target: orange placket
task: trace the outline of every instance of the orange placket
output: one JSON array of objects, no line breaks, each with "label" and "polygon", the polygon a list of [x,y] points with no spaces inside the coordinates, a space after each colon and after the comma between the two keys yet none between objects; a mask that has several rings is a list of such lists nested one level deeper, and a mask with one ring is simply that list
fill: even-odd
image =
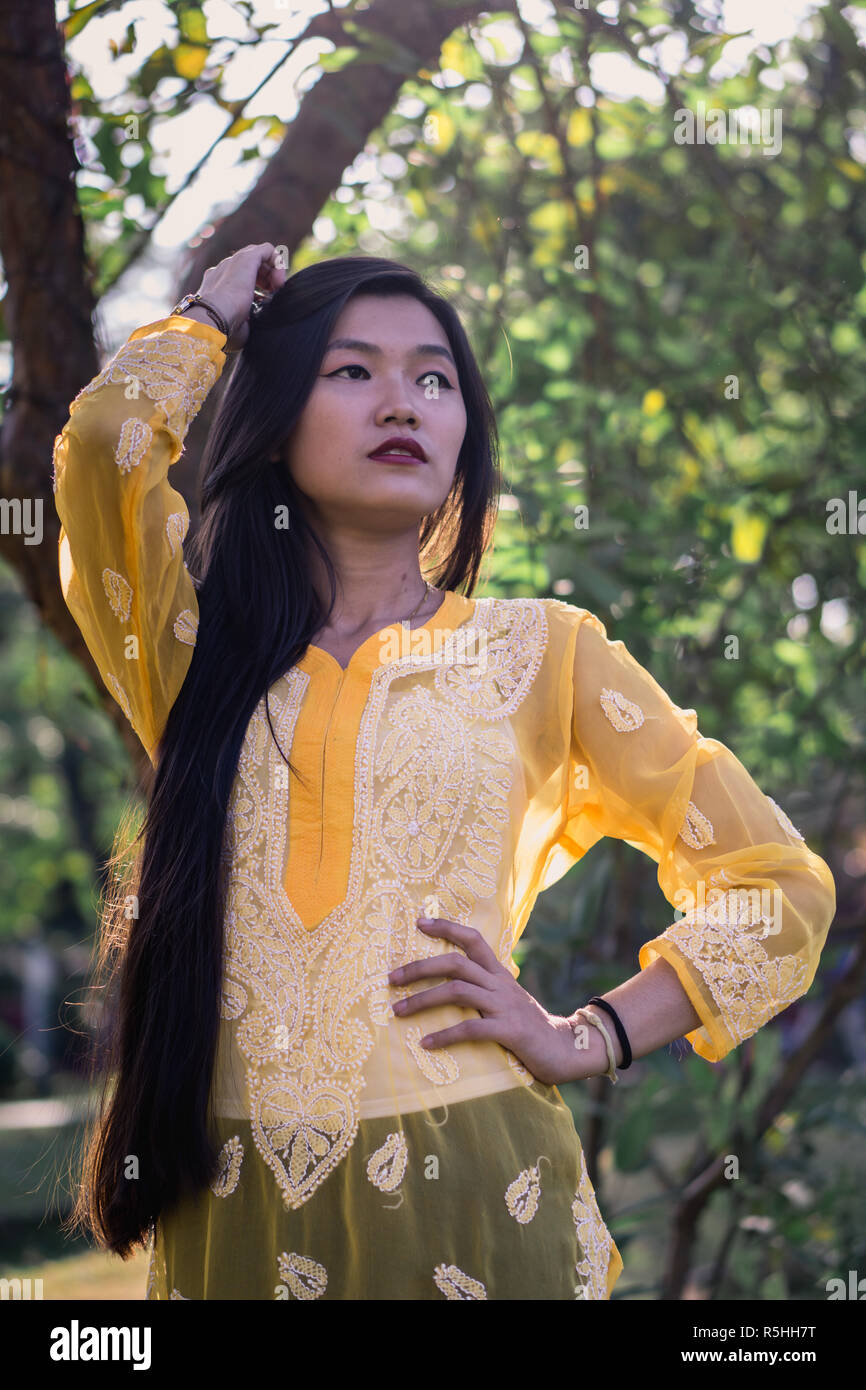
[{"label": "orange placket", "polygon": [[[312,932],[347,899],[354,838],[355,766],[359,732],[375,670],[380,666],[387,639],[401,638],[401,624],[390,624],[364,641],[355,651],[345,669],[326,651],[310,644],[298,665],[311,680],[298,715],[289,759],[307,780],[307,788],[295,777],[290,778],[289,815],[289,848],[283,887],[302,925]],[[430,640],[437,651],[447,636],[474,611],[475,602],[448,590],[439,611],[413,633],[416,641]]]},{"label": "orange placket", "polygon": [[342,672],[337,662],[320,651],[314,661],[302,663],[312,678],[297,719],[291,758],[308,785],[292,777],[289,804],[289,849],[283,887],[304,927],[313,931],[347,896],[351,862],[354,796],[354,761],[360,723],[364,707],[364,673],[350,668]]}]

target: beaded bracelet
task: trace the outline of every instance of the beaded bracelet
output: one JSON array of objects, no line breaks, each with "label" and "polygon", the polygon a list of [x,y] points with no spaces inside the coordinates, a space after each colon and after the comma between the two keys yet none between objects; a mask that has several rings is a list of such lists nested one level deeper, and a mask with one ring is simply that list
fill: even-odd
[{"label": "beaded bracelet", "polygon": [[[615,1056],[612,1040],[608,1031],[601,1019],[584,1008],[577,1011],[574,1019],[584,1019],[601,1032],[604,1039],[609,1063],[609,1067],[607,1071],[601,1074],[607,1075],[613,1084],[617,1083]],[[574,1034],[574,1045],[576,1050],[582,1050],[577,1034],[575,1021],[571,1023]]]}]

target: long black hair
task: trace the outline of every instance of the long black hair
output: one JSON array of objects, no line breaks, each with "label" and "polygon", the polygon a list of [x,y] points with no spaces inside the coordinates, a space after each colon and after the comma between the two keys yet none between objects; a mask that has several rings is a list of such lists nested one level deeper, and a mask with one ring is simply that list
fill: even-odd
[{"label": "long black hair", "polygon": [[[298,661],[333,609],[337,588],[333,562],[304,515],[302,499],[283,460],[273,461],[297,422],[316,381],[333,326],[353,294],[413,295],[438,318],[455,359],[468,421],[451,489],[441,506],[419,524],[419,560],[436,564],[434,584],[471,595],[495,524],[500,482],[498,437],[492,404],[456,309],[412,268],[383,258],[345,256],[325,260],[294,272],[251,319],[249,339],[235,361],[202,457],[201,524],[187,549],[188,567],[197,591],[200,618],[190,666],[160,739],[143,822],[132,843],[144,842],[131,862],[128,845],[108,862],[114,873],[102,907],[95,976],[109,1006],[93,1065],[103,1080],[97,1116],[89,1124],[70,1226],[89,1229],[100,1244],[125,1258],[146,1241],[162,1211],[214,1180],[217,1162],[210,1099],[220,1021],[226,864],[223,852],[227,807],[248,722],[262,697]],[[326,611],[311,582],[311,547],[316,545],[330,580],[331,600]],[[275,526],[276,508],[288,508],[289,527]]]}]

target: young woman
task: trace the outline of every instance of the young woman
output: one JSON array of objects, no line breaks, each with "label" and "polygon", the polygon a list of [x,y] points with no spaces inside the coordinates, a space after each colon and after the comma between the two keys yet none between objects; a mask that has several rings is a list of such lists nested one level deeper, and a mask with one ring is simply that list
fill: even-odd
[{"label": "young woman", "polygon": [[[91,1137],[76,1218],[123,1258],[153,1236],[147,1297],[163,1299],[608,1299],[623,1262],[599,1212],[574,1124],[556,1083],[619,1069],[683,1034],[708,1062],[717,1062],[809,988],[836,905],[831,871],[725,745],[698,733],[695,711],[680,709],[590,610],[549,598],[471,599],[498,506],[497,439],[490,401],[456,311],[409,268],[383,259],[339,256],[285,276],[270,244],[246,247],[205,273],[197,300],[138,330],[74,402],[54,450],[62,590],[102,674],[155,766],[137,863],[107,907],[101,958],[118,972],[108,1096]],[[553,1016],[519,985],[512,954],[538,895],[607,834],[651,855],[676,920],[640,950],[637,974],[570,1017]],[[233,352],[238,353],[204,454],[201,525],[184,561],[188,508],[166,480],[193,418]]]}]

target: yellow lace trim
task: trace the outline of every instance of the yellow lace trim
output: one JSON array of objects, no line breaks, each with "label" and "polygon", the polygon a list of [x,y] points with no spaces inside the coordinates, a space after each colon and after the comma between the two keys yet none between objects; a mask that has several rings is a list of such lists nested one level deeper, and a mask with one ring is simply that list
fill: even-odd
[{"label": "yellow lace trim", "polygon": [[578,1243],[583,1257],[575,1266],[578,1279],[575,1289],[576,1298],[587,1300],[605,1300],[607,1291],[607,1277],[612,1247],[612,1238],[601,1215],[593,1186],[589,1178],[583,1150],[581,1146],[579,1185],[572,1204],[572,1212]]}]

